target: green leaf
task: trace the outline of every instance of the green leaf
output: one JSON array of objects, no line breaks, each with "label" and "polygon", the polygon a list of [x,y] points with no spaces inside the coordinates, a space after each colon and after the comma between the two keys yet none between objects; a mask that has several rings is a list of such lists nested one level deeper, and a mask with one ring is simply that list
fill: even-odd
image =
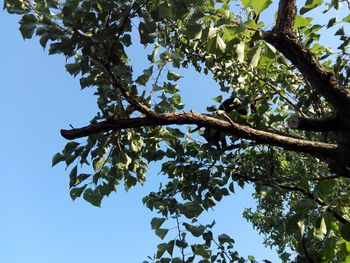
[{"label": "green leaf", "polygon": [[256,20],[250,20],[248,21],[247,21],[244,23],[247,29],[248,28],[256,30],[257,29],[257,25],[255,21]]},{"label": "green leaf", "polygon": [[164,254],[168,247],[168,244],[166,243],[161,243],[163,244],[159,244],[157,247],[157,252],[156,257],[157,259],[161,258],[163,254]]},{"label": "green leaf", "polygon": [[22,35],[24,39],[28,39],[32,38],[33,35],[35,30],[36,26],[35,24],[24,24],[19,27],[21,28],[19,28]]},{"label": "green leaf", "polygon": [[346,241],[350,241],[350,223],[349,223],[342,225],[340,231],[340,232],[342,236]]},{"label": "green leaf", "polygon": [[63,154],[66,155],[71,155],[74,151],[80,144],[77,142],[73,142],[75,141],[67,143],[63,151]]},{"label": "green leaf", "polygon": [[40,27],[36,29],[36,35],[40,36],[46,33],[47,32],[47,28],[45,27]]},{"label": "green leaf", "polygon": [[149,43],[153,43],[154,39],[154,35],[153,34],[156,28],[155,29],[155,24],[149,23],[147,24],[143,22],[140,22],[139,26],[140,42],[145,45]]},{"label": "green leaf", "polygon": [[14,1],[4,0],[4,3],[3,8],[6,9],[9,14],[24,14],[29,12],[30,10],[30,9],[27,4],[23,1]]},{"label": "green leaf", "polygon": [[89,77],[81,77],[79,81],[80,81],[81,90],[82,89],[83,89],[87,87],[95,85],[95,82],[93,78],[91,78],[91,76]]},{"label": "green leaf", "polygon": [[218,52],[216,44],[216,38],[210,38],[212,39],[208,39],[208,41],[206,43],[206,47],[205,47],[207,52],[211,54],[217,54]]},{"label": "green leaf", "polygon": [[241,2],[243,6],[244,9],[245,7],[245,9],[249,7],[250,5],[251,0],[241,0]]},{"label": "green leaf", "polygon": [[227,243],[231,244],[234,243],[234,240],[229,236],[225,234],[222,234],[218,236],[218,239],[220,243],[225,244],[223,243]]},{"label": "green leaf", "polygon": [[221,103],[221,102],[223,98],[223,97],[224,96],[220,95],[218,96],[214,98],[213,97],[213,101],[220,103]]},{"label": "green leaf", "polygon": [[153,72],[153,66],[149,67],[149,68],[144,70],[142,75],[141,75],[134,81],[137,83],[140,85],[141,85],[145,86],[151,76]]},{"label": "green leaf", "polygon": [[182,207],[181,212],[188,218],[192,218],[197,217],[203,212],[203,208],[198,203],[194,202],[187,202],[182,205]]},{"label": "green leaf", "polygon": [[260,45],[256,50],[251,60],[250,65],[253,68],[257,67],[259,62],[261,50],[262,49]]},{"label": "green leaf", "polygon": [[350,14],[348,15],[341,20],[344,22],[350,23]]},{"label": "green leaf", "polygon": [[107,197],[109,196],[111,192],[115,192],[117,189],[116,190],[116,186],[115,182],[111,181],[107,182],[109,183],[105,183],[103,184],[98,186],[99,188],[99,190],[102,196],[107,196]]},{"label": "green leaf", "polygon": [[73,155],[69,155],[71,156],[66,156],[65,160],[67,167],[77,158]]},{"label": "green leaf", "polygon": [[168,71],[167,75],[167,79],[169,80],[173,80],[176,81],[181,78],[181,75],[174,72]]},{"label": "green leaf", "polygon": [[148,154],[148,161],[158,161],[163,159],[165,155],[165,152],[161,150],[156,150],[158,151],[150,151]]},{"label": "green leaf", "polygon": [[249,2],[251,2],[250,4],[255,14],[258,15],[264,10],[269,7],[272,2],[272,0],[252,0]]},{"label": "green leaf", "polygon": [[120,38],[120,40],[124,45],[128,47],[129,46],[132,44],[132,40],[130,35],[129,34],[125,34],[124,36]]},{"label": "green leaf", "polygon": [[332,18],[328,21],[327,28],[329,28],[335,25],[336,23],[337,25],[337,18],[335,17],[333,18]]},{"label": "green leaf", "polygon": [[64,161],[66,157],[66,156],[63,155],[59,153],[57,153],[53,156],[52,161],[52,167],[59,163],[60,162]]},{"label": "green leaf", "polygon": [[86,189],[84,192],[83,198],[90,203],[95,206],[100,207],[102,199],[102,196],[99,195],[98,192],[95,191],[89,188],[90,189]]},{"label": "green leaf", "polygon": [[83,192],[87,186],[88,185],[84,185],[84,186],[71,189],[70,191],[70,195],[73,201],[77,198],[80,197]]},{"label": "green leaf", "polygon": [[305,27],[307,27],[311,25],[311,21],[314,19],[307,17],[307,18],[300,16],[296,16],[294,24],[294,28]]},{"label": "green leaf", "polygon": [[37,18],[32,14],[25,14],[27,15],[23,15],[21,21],[20,19],[20,24],[35,24],[37,22]]},{"label": "green leaf", "polygon": [[243,6],[245,9],[249,7],[251,7],[255,14],[258,15],[264,10],[269,7],[269,6],[272,2],[272,0],[241,0],[241,2]]},{"label": "green leaf", "polygon": [[218,35],[217,34],[216,41],[216,47],[223,53],[225,53],[226,47],[226,45],[223,39]]},{"label": "green leaf", "polygon": [[210,27],[209,30],[208,35],[208,39],[212,39],[215,38],[220,30],[219,28],[215,27]]},{"label": "green leaf", "polygon": [[324,217],[322,217],[320,222],[319,229],[321,233],[326,234],[327,232],[327,228],[326,226]]},{"label": "green leaf", "polygon": [[323,0],[308,0],[304,3],[306,4],[300,9],[300,14],[302,15],[311,10],[317,7],[318,6],[320,6],[323,2]]},{"label": "green leaf", "polygon": [[139,152],[142,148],[143,145],[142,140],[132,140],[130,145],[133,152]]},{"label": "green leaf", "polygon": [[183,105],[181,101],[181,95],[178,93],[174,94],[171,98],[171,101],[175,107],[175,108],[179,109],[183,109]]},{"label": "green leaf", "polygon": [[202,256],[202,257],[207,259],[210,258],[210,253],[205,249],[204,245],[193,245],[192,248],[193,252],[197,255]]},{"label": "green leaf", "polygon": [[124,152],[120,152],[119,155],[119,160],[122,165],[123,163],[123,166],[128,167],[129,165],[132,161],[132,159]]},{"label": "green leaf", "polygon": [[336,186],[336,182],[334,181],[321,181],[317,183],[316,188],[318,196],[320,196],[322,199],[328,196],[331,196],[334,192],[334,187]]},{"label": "green leaf", "polygon": [[186,28],[186,32],[187,36],[191,39],[200,39],[202,35],[202,29],[201,25],[197,24],[193,24],[195,25],[190,25]]},{"label": "green leaf", "polygon": [[248,25],[245,24],[247,23],[240,22],[237,29],[236,28],[237,32],[237,33],[241,33],[245,31],[246,30]]},{"label": "green leaf", "polygon": [[81,69],[81,63],[70,63],[65,65],[66,70],[72,75],[75,76],[80,73]]},{"label": "green leaf", "polygon": [[158,237],[162,239],[164,239],[164,238],[168,232],[170,230],[168,229],[156,229],[155,232]]},{"label": "green leaf", "polygon": [[156,21],[160,21],[172,15],[172,9],[168,7],[163,4],[163,5],[158,6],[154,9],[151,11],[151,15],[154,20]]},{"label": "green leaf", "polygon": [[201,236],[204,232],[206,228],[204,227],[206,226],[194,226],[187,223],[182,224],[185,226],[186,230],[190,232],[193,236],[197,237]]},{"label": "green leaf", "polygon": [[300,231],[300,235],[303,236],[305,231],[305,221],[304,219],[300,219],[297,223],[298,226]]},{"label": "green leaf", "polygon": [[250,255],[248,257],[248,261],[249,259],[252,263],[255,262],[256,262],[255,257]]},{"label": "green leaf", "polygon": [[19,23],[20,23],[20,31],[24,39],[30,39],[33,35],[36,27],[37,19],[33,14],[25,14],[27,15],[23,15]]},{"label": "green leaf", "polygon": [[183,239],[182,240],[178,239],[177,239],[175,243],[176,246],[180,248],[186,248],[188,247],[188,243]]},{"label": "green leaf", "polygon": [[166,219],[164,218],[152,218],[151,223],[151,227],[153,230],[158,229],[159,229],[161,225],[165,222]]},{"label": "green leaf", "polygon": [[325,222],[325,218],[323,217],[319,219],[316,222],[316,227],[317,227],[314,232],[314,235],[320,239],[323,239],[324,237],[327,233],[327,227]]},{"label": "green leaf", "polygon": [[70,176],[70,182],[69,184],[70,188],[74,186],[75,184],[76,186],[77,171],[77,167],[78,169],[77,165],[75,166],[74,166],[70,173],[69,178]]},{"label": "green leaf", "polygon": [[124,182],[125,180],[125,190],[127,191],[131,188],[135,186],[137,182],[137,178],[131,175],[127,175],[129,176],[126,176]]},{"label": "green leaf", "polygon": [[[167,251],[171,257],[173,254],[174,247],[175,243],[175,240],[171,240],[170,242],[169,240],[167,247]],[[174,263],[174,260],[171,262]],[[182,263],[182,261],[180,262]]]},{"label": "green leaf", "polygon": [[76,185],[80,184],[82,182],[91,176],[91,174],[87,174],[83,173],[81,174],[79,174],[76,178]]},{"label": "green leaf", "polygon": [[45,35],[42,35],[39,41],[39,42],[43,48],[45,48],[47,43],[49,39],[49,35],[47,34],[43,34]]},{"label": "green leaf", "polygon": [[93,168],[95,172],[101,169],[101,168],[104,164],[106,160],[106,158],[104,157],[100,157],[102,158],[96,159],[93,161]]},{"label": "green leaf", "polygon": [[237,60],[242,63],[243,61],[244,63],[244,52],[245,46],[244,42],[240,42],[240,43],[236,45],[236,48]]}]

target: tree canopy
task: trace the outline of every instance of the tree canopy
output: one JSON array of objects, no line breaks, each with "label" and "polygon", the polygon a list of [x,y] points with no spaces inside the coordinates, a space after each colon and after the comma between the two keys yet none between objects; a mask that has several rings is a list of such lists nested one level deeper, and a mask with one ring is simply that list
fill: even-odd
[{"label": "tree canopy", "polygon": [[[151,221],[151,227],[162,240],[150,262],[245,262],[235,249],[233,239],[226,234],[215,235],[212,230],[215,223],[202,225],[197,218],[207,210],[212,208],[226,196],[233,195],[237,187],[243,188],[248,184],[254,185],[257,208],[244,210],[243,216],[264,236],[266,245],[277,247],[282,262],[350,262],[350,97],[349,36],[346,31],[350,18],[350,2],[345,0],[306,0],[305,4],[290,0],[216,0],[113,0],[4,0],[4,7],[8,12],[21,15],[19,31],[25,39],[36,35],[40,43],[51,54],[62,54],[67,59],[66,70],[75,77],[79,77],[81,89],[95,88],[99,111],[85,127],[73,127],[61,130],[61,135],[69,141],[63,150],[53,157],[52,166],[62,161],[71,168],[69,186],[72,199],[82,197],[93,205],[100,206],[102,199],[123,184],[127,189],[145,182],[149,163],[161,162],[160,174],[166,179],[157,192],[152,192],[143,199],[144,205],[160,214]],[[180,87],[177,82],[181,79],[180,70],[189,69],[212,77],[217,83],[216,95],[203,114],[183,103],[183,89],[193,88],[193,92],[203,92],[196,87]],[[128,47],[139,43],[146,47],[148,65],[141,75],[136,74],[129,58]],[[163,225],[166,220],[173,220],[177,231],[176,237]],[[321,34],[326,34],[331,43],[322,43]],[[263,17],[269,11],[276,14],[274,18]],[[254,256],[247,258],[254,263]]]}]

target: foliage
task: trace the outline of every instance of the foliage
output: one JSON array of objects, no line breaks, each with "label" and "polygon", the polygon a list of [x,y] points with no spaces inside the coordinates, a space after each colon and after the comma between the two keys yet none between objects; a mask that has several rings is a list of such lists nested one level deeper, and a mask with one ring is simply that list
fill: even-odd
[{"label": "foliage", "polygon": [[[161,172],[167,182],[143,199],[145,206],[160,213],[150,224],[156,235],[163,240],[168,236],[169,228],[164,228],[163,224],[175,222],[176,237],[158,245],[157,252],[150,260],[156,262],[244,262],[235,250],[233,239],[224,233],[215,238],[212,229],[215,224],[201,225],[197,219],[204,211],[212,208],[226,196],[232,195],[237,187],[243,187],[248,183],[255,185],[256,209],[247,209],[243,214],[260,233],[264,234],[266,245],[276,247],[283,262],[350,262],[350,241],[349,186],[350,98],[348,90],[350,78],[349,37],[345,29],[350,21],[348,1],[307,0],[303,5],[298,2],[298,14],[295,14],[295,1],[280,0],[278,11],[274,1],[268,0],[137,0],[133,1],[71,0],[5,0],[4,7],[10,13],[21,15],[20,30],[24,39],[37,36],[41,45],[51,54],[62,54],[67,59],[66,70],[72,75],[80,78],[81,90],[90,87],[95,88],[100,111],[86,127],[60,131],[65,138],[71,140],[62,151],[53,157],[52,165],[62,162],[71,167],[69,187],[72,200],[81,197],[95,206],[100,206],[102,200],[122,184],[128,189],[145,181],[148,167],[151,162],[162,162]],[[214,78],[218,85],[217,96],[205,115],[185,110],[191,106],[182,103],[183,88],[178,85],[181,69],[189,68]],[[148,47],[148,66],[138,76],[129,61],[128,47],[137,44]],[[202,139],[203,127],[223,131],[229,140],[229,146],[219,149]],[[216,111],[224,97],[236,97],[248,114]],[[337,44],[329,47],[322,44],[321,33],[337,40]],[[263,16],[276,12],[276,22]],[[85,165],[91,168],[90,173],[82,172]],[[327,18],[319,21],[316,16]],[[252,256],[247,259],[256,262]]]}]

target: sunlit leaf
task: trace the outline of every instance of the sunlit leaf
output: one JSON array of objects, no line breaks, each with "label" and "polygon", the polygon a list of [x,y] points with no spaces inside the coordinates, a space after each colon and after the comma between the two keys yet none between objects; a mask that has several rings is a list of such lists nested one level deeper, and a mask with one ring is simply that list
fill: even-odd
[{"label": "sunlit leaf", "polygon": [[323,0],[306,0],[305,4],[304,5],[300,10],[300,14],[302,15],[311,10],[317,7],[318,6],[320,6],[323,2]]},{"label": "sunlit leaf", "polygon": [[241,2],[244,8],[250,7],[253,9],[254,13],[258,15],[264,10],[269,7],[269,6],[272,2],[272,0],[258,0],[260,1],[254,0],[241,0]]},{"label": "sunlit leaf", "polygon": [[260,56],[260,55],[262,48],[259,46],[256,50],[251,60],[250,65],[253,68],[257,67],[259,62]]},{"label": "sunlit leaf", "polygon": [[240,43],[236,45],[236,50],[237,58],[239,62],[244,62],[244,52],[245,46],[244,42],[240,42]]},{"label": "sunlit leaf", "polygon": [[307,17],[307,18],[300,16],[296,16],[294,24],[294,28],[303,27],[307,27],[311,25],[312,18]]}]

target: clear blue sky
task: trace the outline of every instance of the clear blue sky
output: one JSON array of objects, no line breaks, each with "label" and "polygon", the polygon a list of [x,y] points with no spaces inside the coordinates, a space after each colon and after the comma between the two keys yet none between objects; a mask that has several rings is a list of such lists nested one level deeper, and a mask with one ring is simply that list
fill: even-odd
[{"label": "clear blue sky", "polygon": [[[82,262],[86,263],[99,262],[141,262],[156,251],[156,245],[161,241],[154,235],[149,223],[154,214],[144,207],[141,200],[149,191],[158,189],[158,180],[156,165],[150,172],[145,187],[137,187],[126,193],[122,190],[103,201],[101,208],[96,208],[82,200],[72,201],[69,196],[68,181],[69,171],[65,171],[64,166],[51,167],[51,157],[63,148],[66,142],[59,134],[59,130],[72,124],[77,127],[87,124],[97,111],[93,89],[80,91],[78,80],[71,77],[64,69],[64,58],[60,56],[48,56],[35,39],[24,42],[18,30],[18,17],[0,11],[0,35],[2,36],[0,52],[0,86],[1,90],[0,103],[1,120],[0,139],[1,188],[0,195],[0,263],[61,263]],[[249,192],[238,191],[237,195],[227,198],[212,212],[206,214],[202,219],[201,223],[210,223],[214,218],[218,224],[215,229],[218,234],[228,232],[236,241],[236,247],[243,257],[252,254],[258,259],[269,259],[274,262],[278,262],[275,253],[261,245],[262,239],[241,216],[244,207],[250,207],[253,203]],[[213,81],[189,74],[183,80],[190,84],[196,83],[196,87],[189,87],[188,95],[198,94],[216,85]],[[133,48],[133,58],[146,56],[143,50]],[[198,100],[193,106],[202,106]]]}]

